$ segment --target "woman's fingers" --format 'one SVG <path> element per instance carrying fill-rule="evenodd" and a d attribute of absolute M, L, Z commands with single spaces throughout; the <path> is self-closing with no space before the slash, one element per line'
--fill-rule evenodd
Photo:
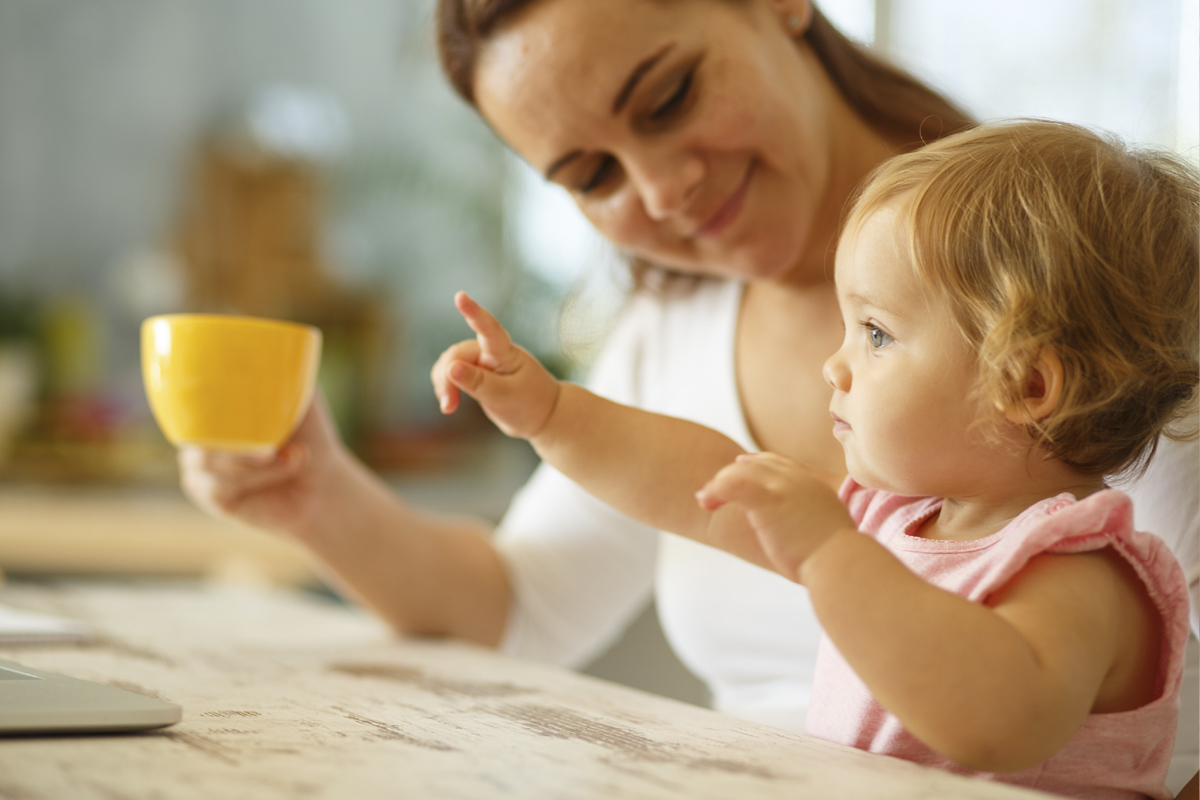
<path fill-rule="evenodd" d="M 473 331 L 476 333 L 481 352 L 477 363 L 481 366 L 502 372 L 515 353 L 515 349 L 507 332 L 493 315 L 469 297 L 466 292 L 460 291 L 454 296 L 455 305 Z"/>
<path fill-rule="evenodd" d="M 273 453 L 238 453 L 208 449 L 192 446 L 182 446 L 178 454 L 181 467 L 189 471 L 200 471 L 218 474 L 224 477 L 232 478 L 258 470 L 274 462 L 279 454 Z"/>
<path fill-rule="evenodd" d="M 188 447 L 181 448 L 178 456 L 181 472 L 181 481 L 186 494 L 202 506 L 230 513 L 239 501 L 246 497 L 282 484 L 294 478 L 308 461 L 308 450 L 304 446 L 293 444 L 284 447 L 274 455 L 260 455 L 239 454 Z"/>

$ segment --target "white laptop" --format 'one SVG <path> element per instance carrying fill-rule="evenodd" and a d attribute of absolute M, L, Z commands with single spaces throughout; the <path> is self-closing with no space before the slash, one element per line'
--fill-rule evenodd
<path fill-rule="evenodd" d="M 168 726 L 181 720 L 181 706 L 154 698 L 97 683 L 25 666 L 12 661 L 0 660 L 0 735 L 132 731 Z"/>

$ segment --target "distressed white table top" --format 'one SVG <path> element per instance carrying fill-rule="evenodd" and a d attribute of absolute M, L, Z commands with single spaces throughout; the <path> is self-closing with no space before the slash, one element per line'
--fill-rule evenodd
<path fill-rule="evenodd" d="M 151 584 L 103 583 L 11 584 L 0 591 L 0 602 L 90 621 L 101 634 L 91 645 L 0 646 L 0 657 L 169 699 L 184 706 L 184 721 L 171 728 L 137 735 L 0 738 L 0 798 L 123 798 L 355 798 L 721 798 L 942 798 L 998 800 L 1046 796 L 942 773 L 741 720 L 551 667 L 523 662 L 463 644 L 395 639 L 379 622 L 334 603 L 287 591 L 215 587 L 184 582 Z"/>

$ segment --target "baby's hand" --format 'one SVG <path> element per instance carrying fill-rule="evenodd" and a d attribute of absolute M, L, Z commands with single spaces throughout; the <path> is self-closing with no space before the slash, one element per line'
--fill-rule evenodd
<path fill-rule="evenodd" d="M 721 469 L 695 496 L 704 510 L 713 511 L 727 503 L 734 503 L 743 507 L 765 553 L 776 570 L 786 577 L 797 581 L 801 564 L 834 533 L 845 529 L 854 530 L 854 523 L 836 493 L 820 474 L 786 457 L 772 453 L 740 454 L 733 463 Z"/>
<path fill-rule="evenodd" d="M 453 413 L 459 405 L 460 389 L 477 400 L 488 417 L 507 435 L 529 439 L 535 436 L 545 427 L 556 405 L 560 389 L 559 382 L 529 353 L 512 343 L 506 331 L 492 315 L 476 303 L 464 291 L 455 294 L 455 304 L 477 337 L 453 345 L 442 354 L 433 367 L 431 377 L 443 414 Z"/>

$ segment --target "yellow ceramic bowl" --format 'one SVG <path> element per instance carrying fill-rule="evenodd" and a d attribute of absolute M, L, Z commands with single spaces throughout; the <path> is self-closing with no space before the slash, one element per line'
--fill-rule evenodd
<path fill-rule="evenodd" d="M 142 375 L 153 414 L 167 438 L 176 445 L 192 445 L 237 452 L 274 452 L 291 434 L 311 400 L 321 349 L 321 331 L 301 324 L 251 317 L 208 314 L 173 314 L 147 318 L 141 326 Z"/>

